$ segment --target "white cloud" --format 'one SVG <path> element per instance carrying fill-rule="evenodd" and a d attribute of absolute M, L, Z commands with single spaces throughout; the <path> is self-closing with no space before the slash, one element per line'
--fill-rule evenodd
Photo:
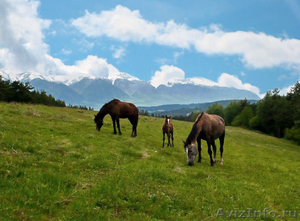
<path fill-rule="evenodd" d="M 291 88 L 295 85 L 290 85 L 292 86 L 285 87 L 280 90 L 280 94 L 283 95 L 287 95 L 287 93 L 291 92 Z"/>
<path fill-rule="evenodd" d="M 166 65 L 164 65 L 159 68 L 162 70 L 154 72 L 156 73 L 152 77 L 150 83 L 155 87 L 157 87 L 162 84 L 165 85 L 169 86 L 176 83 L 187 84 L 204 85 L 209 86 L 213 86 L 232 87 L 237 89 L 246 90 L 250 91 L 262 98 L 263 98 L 264 94 L 260 94 L 260 92 L 259 88 L 248 83 L 244 83 L 237 77 L 226 73 L 222 73 L 219 77 L 217 82 L 212 81 L 208 79 L 200 77 L 189 78 L 185 78 L 185 74 L 183 70 L 177 67 Z"/>
<path fill-rule="evenodd" d="M 238 88 L 236 89 L 241 89 L 250 91 L 256 94 L 261 97 L 260 91 L 259 88 L 248 83 L 243 83 L 238 77 L 225 73 L 223 73 L 219 76 L 218 81 L 218 85 L 220 86 Z"/>
<path fill-rule="evenodd" d="M 143 40 L 148 40 L 156 34 L 156 25 L 143 19 L 142 18 L 138 10 L 132 11 L 125 7 L 118 5 L 114 10 L 110 11 L 103 11 L 99 14 L 86 12 L 86 13 L 83 17 L 73 20 L 72 19 L 72 24 L 85 34 L 90 37 L 98 37 L 104 35 L 109 36 L 107 37 L 117 38 L 122 41 L 129 41 L 139 42 Z"/>
<path fill-rule="evenodd" d="M 173 80 L 180 79 L 184 79 L 185 75 L 184 71 L 181 69 L 177 67 L 166 65 L 164 65 L 160 67 L 161 71 L 156 71 L 154 75 L 155 76 L 152 76 L 150 83 L 155 87 L 157 87 L 162 84 L 167 85 L 168 85 L 168 82 L 172 82 Z"/>
<path fill-rule="evenodd" d="M 40 3 L 39 1 L 18 0 L 0 0 L 0 12 L 1 16 L 0 23 L 0 67 L 8 72 L 15 73 L 26 71 L 32 71 L 49 75 L 55 75 L 64 78 L 65 75 L 75 77 L 81 76 L 98 77 L 108 77 L 120 73 L 113 65 L 107 63 L 106 59 L 100 58 L 96 56 L 89 56 L 82 60 L 76 61 L 74 65 L 65 65 L 60 59 L 52 57 L 49 53 L 49 46 L 44 43 L 44 36 L 43 31 L 48 29 L 51 24 L 51 21 L 42 19 L 38 17 L 38 7 Z M 94 47 L 94 43 L 91 43 L 85 39 L 78 41 L 78 43 L 81 47 L 87 49 Z M 62 48 L 61 53 L 70 55 L 71 51 Z"/>
<path fill-rule="evenodd" d="M 126 51 L 125 47 L 121 46 L 117 47 L 115 46 L 111 46 L 111 50 L 113 51 L 113 57 L 117 59 L 119 59 L 125 56 L 126 55 Z"/>
<path fill-rule="evenodd" d="M 59 52 L 65 55 L 69 55 L 73 52 L 72 51 L 64 48 Z"/>
<path fill-rule="evenodd" d="M 110 64 L 107 63 L 106 59 L 99 58 L 96 56 L 89 56 L 84 60 L 76 62 L 76 66 L 75 66 L 78 70 L 78 71 L 86 74 L 87 75 L 91 75 L 97 77 L 106 77 L 106 78 L 111 74 L 116 73 L 114 72 L 119 72 L 115 67 Z"/>
<path fill-rule="evenodd" d="M 39 5 L 39 1 L 10 0 L 0 0 L 0 12 L 1 16 L 0 25 L 0 63 L 3 67 L 12 71 L 28 70 L 33 69 L 38 65 L 40 59 L 44 54 L 48 52 L 48 45 L 43 42 L 44 35 L 43 35 L 42 31 L 50 26 L 51 21 L 38 18 L 37 13 L 37 9 Z"/>
<path fill-rule="evenodd" d="M 184 55 L 184 54 L 183 50 L 182 52 L 174 52 L 173 56 L 174 58 L 174 63 L 177 63 L 177 61 L 179 57 Z"/>
<path fill-rule="evenodd" d="M 178 24 L 171 20 L 167 22 L 153 22 L 143 19 L 139 11 L 135 10 L 132 11 L 126 7 L 119 5 L 111 11 L 103 11 L 99 14 L 86 12 L 86 14 L 82 17 L 72 20 L 72 24 L 83 33 L 90 37 L 100 37 L 104 35 L 122 41 L 127 41 L 153 43 L 186 49 L 188 49 L 192 46 L 200 53 L 210 54 L 212 55 L 216 54 L 237 55 L 241 57 L 241 61 L 247 66 L 253 68 L 271 68 L 277 66 L 282 66 L 286 68 L 291 68 L 300 69 L 300 40 L 296 39 L 283 39 L 262 33 L 247 32 L 243 31 L 227 32 L 221 30 L 220 26 L 213 24 L 207 28 L 197 29 L 191 28 L 184 24 Z"/>
<path fill-rule="evenodd" d="M 96 45 L 95 44 L 94 42 L 90 42 L 84 38 L 83 39 L 77 40 L 77 39 L 73 41 L 79 46 L 79 50 L 85 52 L 87 52 L 89 50 L 94 49 L 92 48 Z"/>

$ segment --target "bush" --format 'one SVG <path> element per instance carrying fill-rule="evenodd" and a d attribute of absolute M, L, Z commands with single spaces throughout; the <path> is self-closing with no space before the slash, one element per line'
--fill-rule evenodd
<path fill-rule="evenodd" d="M 298 144 L 300 144 L 300 127 L 293 127 L 290 129 L 286 129 L 286 131 L 285 138 L 291 140 L 295 141 Z"/>

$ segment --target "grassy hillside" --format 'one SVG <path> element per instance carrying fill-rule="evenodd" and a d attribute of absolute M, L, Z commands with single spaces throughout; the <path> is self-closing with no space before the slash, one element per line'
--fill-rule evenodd
<path fill-rule="evenodd" d="M 186 139 L 193 123 L 173 121 L 175 133 L 175 147 L 162 147 L 162 135 L 161 130 L 163 119 L 140 116 L 137 138 L 130 138 L 131 126 L 128 120 L 121 120 L 122 136 L 113 135 L 111 119 L 107 116 L 100 132 L 96 131 L 93 119 L 95 112 L 64 108 L 54 108 L 21 104 L 12 104 L 0 103 L 0 212 L 2 219 L 33 220 L 99 220 L 116 219 L 149 220 L 165 219 L 172 220 L 215 220 L 217 213 L 220 217 L 229 215 L 233 217 L 241 215 L 240 211 L 246 210 L 245 216 L 254 216 L 254 211 L 261 211 L 261 216 L 268 219 L 277 213 L 277 219 L 282 218 L 284 211 L 300 212 L 300 175 L 300 147 L 290 142 L 239 128 L 227 127 L 224 151 L 224 165 L 210 166 L 206 146 L 203 141 L 203 162 L 192 167 L 187 166 L 186 158 L 181 139 Z M 285 217 L 289 218 L 288 213 L 284 213 Z"/>

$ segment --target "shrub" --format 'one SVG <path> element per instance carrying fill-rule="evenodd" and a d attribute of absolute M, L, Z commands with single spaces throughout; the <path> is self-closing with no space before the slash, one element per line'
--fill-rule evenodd
<path fill-rule="evenodd" d="M 300 144 L 300 127 L 297 127 L 295 126 L 290 129 L 286 129 L 286 131 L 285 138 L 291 140 L 295 141 L 298 144 Z"/>

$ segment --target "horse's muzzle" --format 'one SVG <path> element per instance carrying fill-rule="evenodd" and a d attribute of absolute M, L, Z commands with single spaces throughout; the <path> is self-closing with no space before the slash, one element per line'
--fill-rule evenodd
<path fill-rule="evenodd" d="M 194 166 L 194 162 L 189 161 L 188 164 L 190 166 Z"/>

